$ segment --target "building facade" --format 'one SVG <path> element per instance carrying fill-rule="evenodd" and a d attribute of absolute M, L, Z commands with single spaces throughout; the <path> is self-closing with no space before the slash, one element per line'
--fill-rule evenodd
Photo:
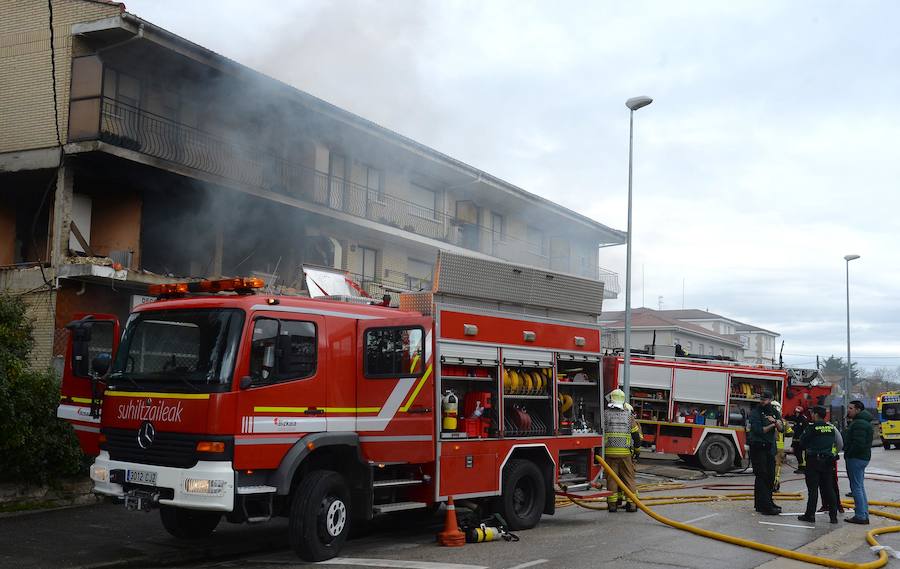
<path fill-rule="evenodd" d="M 617 275 L 599 266 L 599 246 L 624 243 L 624 234 L 367 120 L 249 69 L 126 12 L 122 4 L 93 0 L 52 0 L 52 18 L 46 2 L 4 0 L 0 25 L 0 185 L 0 289 L 20 295 L 28 301 L 38 334 L 35 364 L 58 358 L 65 348 L 65 323 L 78 313 L 109 312 L 123 317 L 152 284 L 186 278 L 257 275 L 275 287 L 302 293 L 301 264 L 338 268 L 350 273 L 374 296 L 405 290 L 429 289 L 436 251 L 443 250 L 527 265 L 604 281 L 606 299 L 618 294 Z"/>
<path fill-rule="evenodd" d="M 674 354 L 673 346 L 680 345 L 687 354 L 724 357 L 736 360 L 742 359 L 742 345 L 739 339 L 732 335 L 723 335 L 701 326 L 667 317 L 664 312 L 646 308 L 632 309 L 632 326 L 631 343 L 632 349 L 644 349 L 650 347 L 658 353 L 665 353 L 664 348 L 668 348 L 670 354 Z M 605 348 L 613 349 L 624 348 L 624 311 L 612 311 L 602 313 L 601 322 L 607 339 L 604 344 Z"/>
<path fill-rule="evenodd" d="M 687 353 L 730 357 L 751 365 L 770 365 L 779 363 L 776 342 L 780 334 L 699 309 L 676 310 L 655 310 L 647 308 L 632 309 L 634 331 L 631 344 L 638 349 L 651 342 L 644 341 L 648 332 L 638 330 L 635 323 L 641 321 L 647 330 L 668 331 L 661 337 L 669 341 L 663 343 L 661 339 L 656 345 L 674 346 L 679 343 Z M 611 330 L 624 331 L 624 311 L 603 312 L 602 321 Z"/>

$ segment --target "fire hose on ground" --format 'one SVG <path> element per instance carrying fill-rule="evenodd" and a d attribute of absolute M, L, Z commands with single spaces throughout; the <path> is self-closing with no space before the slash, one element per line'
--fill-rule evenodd
<path fill-rule="evenodd" d="M 668 526 L 700 536 L 786 558 L 817 565 L 842 569 L 877 569 L 885 566 L 888 561 L 888 554 L 874 537 L 883 534 L 900 532 L 900 525 L 871 529 L 866 534 L 866 540 L 873 549 L 877 548 L 878 559 L 864 563 L 856 563 L 813 555 L 762 543 L 705 529 L 668 518 L 652 510 L 648 505 L 659 505 L 718 501 L 749 500 L 753 498 L 752 494 L 743 494 L 672 496 L 657 496 L 641 501 L 638 496 L 625 486 L 617 474 L 611 470 L 606 462 L 601 456 L 596 456 L 607 475 L 612 478 L 638 508 L 655 520 Z M 568 500 L 580 506 L 596 510 L 606 508 L 591 504 L 595 500 L 584 500 L 565 492 L 557 501 Z M 900 515 L 880 510 L 872 510 L 869 514 L 900 521 Z M 802 500 L 802 493 L 782 493 L 774 495 L 782 500 Z M 869 501 L 871 505 L 900 508 L 900 503 L 875 501 Z M 652 486 L 665 486 L 660 489 L 674 489 L 672 484 L 657 484 Z"/>

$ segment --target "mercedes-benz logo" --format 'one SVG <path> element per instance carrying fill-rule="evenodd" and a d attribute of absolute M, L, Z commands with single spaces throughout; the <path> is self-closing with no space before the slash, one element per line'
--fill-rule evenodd
<path fill-rule="evenodd" d="M 138 430 L 137 437 L 138 446 L 145 450 L 151 447 L 155 438 L 155 429 L 150 422 L 143 422 Z"/>

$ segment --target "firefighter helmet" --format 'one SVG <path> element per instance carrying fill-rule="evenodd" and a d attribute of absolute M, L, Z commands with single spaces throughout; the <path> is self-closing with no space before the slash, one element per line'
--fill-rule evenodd
<path fill-rule="evenodd" d="M 620 389 L 614 389 L 609 395 L 610 406 L 620 409 L 624 409 L 625 402 L 625 396 L 624 392 Z"/>

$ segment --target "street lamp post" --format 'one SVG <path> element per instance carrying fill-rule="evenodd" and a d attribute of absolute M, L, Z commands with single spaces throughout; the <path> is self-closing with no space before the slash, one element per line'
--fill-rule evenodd
<path fill-rule="evenodd" d="M 630 112 L 629 135 L 628 189 L 627 221 L 626 262 L 626 290 L 624 356 L 623 389 L 627 399 L 630 395 L 631 318 L 631 283 L 632 271 L 631 267 L 632 251 L 632 183 L 633 161 L 633 120 L 634 112 L 652 103 L 653 99 L 646 96 L 630 97 L 625 103 Z"/>
<path fill-rule="evenodd" d="M 845 396 L 844 404 L 845 414 L 844 423 L 846 426 L 846 410 L 849 408 L 851 384 L 851 358 L 850 335 L 850 308 L 849 285 L 849 262 L 860 258 L 860 255 L 854 254 L 844 256 L 846 271 L 846 300 L 847 350 L 847 371 L 845 379 Z"/>

